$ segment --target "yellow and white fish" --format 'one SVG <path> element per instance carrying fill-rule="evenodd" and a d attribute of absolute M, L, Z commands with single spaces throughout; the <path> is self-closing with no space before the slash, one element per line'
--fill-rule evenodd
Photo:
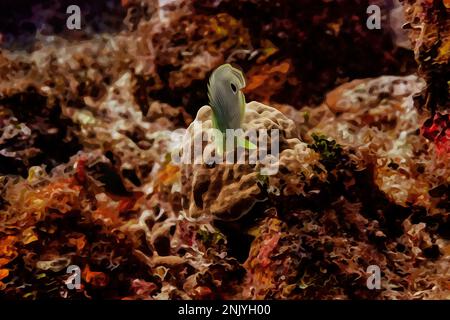
<path fill-rule="evenodd" d="M 229 64 L 225 64 L 218 67 L 212 74 L 209 79 L 208 90 L 209 103 L 213 112 L 212 120 L 214 128 L 219 130 L 224 135 L 227 129 L 240 129 L 245 113 L 245 109 L 246 103 L 244 94 L 241 90 L 245 87 L 246 83 L 243 73 Z M 237 145 L 249 149 L 255 149 L 256 147 L 253 143 L 243 138 L 237 137 Z M 221 151 L 221 145 L 220 147 L 219 151 Z"/>

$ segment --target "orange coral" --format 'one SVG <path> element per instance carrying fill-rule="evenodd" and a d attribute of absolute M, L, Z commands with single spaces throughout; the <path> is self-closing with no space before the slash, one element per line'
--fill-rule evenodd
<path fill-rule="evenodd" d="M 7 236 L 1 239 L 0 240 L 0 267 L 4 266 L 11 262 L 13 260 L 18 256 L 17 247 L 16 249 L 15 245 L 18 240 L 17 237 L 13 236 Z"/>
<path fill-rule="evenodd" d="M 251 98 L 266 103 L 270 101 L 271 97 L 277 93 L 283 86 L 287 79 L 288 73 L 293 70 L 289 59 L 278 63 L 259 65 L 252 68 L 247 75 L 248 81 L 245 91 Z"/>
<path fill-rule="evenodd" d="M 88 264 L 83 271 L 82 276 L 85 281 L 95 287 L 103 287 L 107 285 L 108 283 L 108 277 L 105 273 L 101 272 L 91 271 L 91 270 Z"/>

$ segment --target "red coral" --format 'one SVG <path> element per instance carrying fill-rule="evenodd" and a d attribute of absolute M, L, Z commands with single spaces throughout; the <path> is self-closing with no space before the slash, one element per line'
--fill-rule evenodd
<path fill-rule="evenodd" d="M 422 128 L 422 134 L 428 139 L 434 142 L 436 146 L 437 151 L 439 155 L 450 155 L 450 114 L 442 114 L 437 112 L 433 118 L 427 120 L 424 124 Z"/>

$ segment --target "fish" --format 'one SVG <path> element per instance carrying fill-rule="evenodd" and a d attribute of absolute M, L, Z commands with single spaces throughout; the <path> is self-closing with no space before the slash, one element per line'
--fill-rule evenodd
<path fill-rule="evenodd" d="M 240 129 L 245 115 L 245 110 L 246 102 L 244 94 L 242 91 L 246 85 L 244 74 L 239 70 L 228 64 L 223 64 L 214 70 L 209 79 L 209 82 L 207 86 L 208 92 L 209 104 L 212 110 L 212 119 L 213 127 L 225 135 L 227 129 Z M 255 149 L 256 145 L 246 139 L 237 137 L 237 145 L 249 149 Z M 217 141 L 224 141 L 222 140 L 214 139 Z M 217 138 L 222 139 L 222 137 Z"/>

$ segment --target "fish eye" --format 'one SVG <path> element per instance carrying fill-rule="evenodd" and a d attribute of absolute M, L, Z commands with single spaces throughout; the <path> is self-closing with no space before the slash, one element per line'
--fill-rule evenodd
<path fill-rule="evenodd" d="M 238 93 L 237 92 L 237 88 L 235 84 L 234 83 L 230 83 L 231 88 L 234 94 Z"/>

